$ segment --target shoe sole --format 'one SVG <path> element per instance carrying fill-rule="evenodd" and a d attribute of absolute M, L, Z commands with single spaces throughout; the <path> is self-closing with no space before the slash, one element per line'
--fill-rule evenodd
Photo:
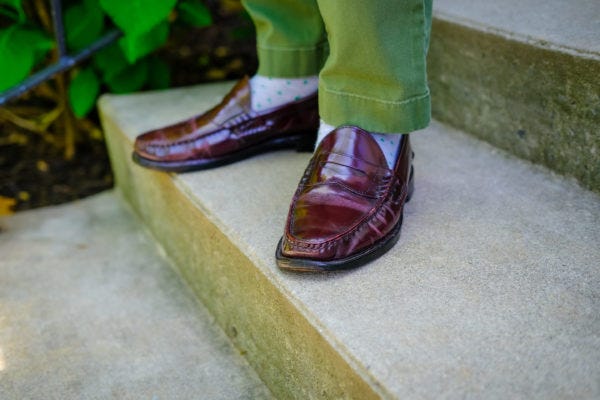
<path fill-rule="evenodd" d="M 279 241 L 276 251 L 276 261 L 279 268 L 283 270 L 297 272 L 327 272 L 353 269 L 364 265 L 378 258 L 390 250 L 399 241 L 403 217 L 403 212 L 399 220 L 390 232 L 373 245 L 357 253 L 341 259 L 323 261 L 308 259 L 287 257 L 282 254 L 282 248 L 283 236 Z M 409 180 L 406 200 L 404 204 L 408 203 L 414 191 L 414 185 L 413 176 L 414 170 L 412 165 Z"/>
<path fill-rule="evenodd" d="M 144 167 L 166 172 L 172 172 L 181 173 L 209 169 L 234 163 L 265 152 L 294 148 L 299 152 L 313 152 L 316 139 L 316 131 L 314 132 L 308 132 L 282 138 L 278 138 L 251 146 L 230 154 L 221 157 L 209 159 L 201 159 L 169 162 L 152 160 L 144 157 L 135 152 L 132 153 L 132 160 L 137 164 Z"/>

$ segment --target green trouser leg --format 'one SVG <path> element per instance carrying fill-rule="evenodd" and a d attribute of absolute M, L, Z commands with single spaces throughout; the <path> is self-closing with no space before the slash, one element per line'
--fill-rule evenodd
<path fill-rule="evenodd" d="M 370 131 L 389 133 L 400 132 L 404 133 L 423 128 L 428 124 L 430 117 L 430 99 L 426 75 L 426 51 L 428 42 L 431 10 L 431 0 L 319 0 L 319 6 L 329 38 L 330 54 L 320 74 L 319 93 L 319 111 L 322 119 L 331 125 L 337 126 L 345 124 L 357 125 Z"/>
<path fill-rule="evenodd" d="M 256 28 L 257 36 L 257 51 L 259 62 L 258 74 L 273 77 L 300 77 L 318 74 L 322 66 L 327 53 L 327 43 L 324 24 L 315 0 L 242 0 L 244 6 L 252 18 Z"/>
<path fill-rule="evenodd" d="M 426 75 L 426 57 L 431 19 L 431 0 L 252 0 L 245 0 L 245 5 L 256 24 L 260 74 L 281 77 L 315 75 L 325 54 L 323 24 L 326 29 L 330 53 L 320 71 L 319 94 L 319 111 L 322 119 L 329 124 L 336 126 L 347 124 L 356 125 L 371 131 L 388 133 L 409 132 L 425 127 L 430 120 L 430 99 Z"/>

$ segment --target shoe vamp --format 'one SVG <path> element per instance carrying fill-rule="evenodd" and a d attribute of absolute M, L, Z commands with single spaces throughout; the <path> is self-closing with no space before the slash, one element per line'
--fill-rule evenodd
<path fill-rule="evenodd" d="M 335 162 L 328 161 L 322 163 L 321 168 L 317 169 L 316 173 L 309 180 L 308 185 L 329 185 L 327 186 L 338 185 L 344 187 L 349 191 L 364 195 L 370 197 L 377 197 L 378 193 L 378 189 L 383 183 L 383 177 L 376 174 L 378 170 L 368 170 L 364 168 L 358 168 L 351 166 L 339 164 Z"/>
<path fill-rule="evenodd" d="M 368 216 L 374 207 L 376 200 L 353 192 L 336 182 L 314 186 L 308 191 L 298 197 L 293 213 L 294 219 L 290 228 L 290 232 L 296 239 L 316 243 L 323 242 L 348 233 L 364 219 Z"/>

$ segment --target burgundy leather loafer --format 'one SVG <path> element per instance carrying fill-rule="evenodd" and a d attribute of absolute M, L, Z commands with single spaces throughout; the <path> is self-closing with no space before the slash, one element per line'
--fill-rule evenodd
<path fill-rule="evenodd" d="M 258 153 L 276 149 L 294 147 L 300 150 L 312 151 L 316 138 L 319 122 L 316 94 L 296 102 L 259 112 L 251 110 L 249 79 L 246 77 L 236 84 L 220 104 L 203 114 L 179 123 L 145 133 L 137 137 L 134 147 L 133 160 L 143 166 L 165 171 L 180 172 L 210 168 L 226 164 L 249 157 Z"/>
<path fill-rule="evenodd" d="M 279 268 L 298 271 L 326 271 L 358 267 L 380 256 L 390 249 L 398 240 L 403 217 L 403 208 L 413 192 L 412 152 L 408 135 L 403 135 L 398 159 L 393 170 L 389 168 L 380 147 L 368 132 L 356 127 L 345 126 L 335 130 L 323 139 L 311 160 L 292 200 L 283 237 L 277 246 L 276 257 Z"/>

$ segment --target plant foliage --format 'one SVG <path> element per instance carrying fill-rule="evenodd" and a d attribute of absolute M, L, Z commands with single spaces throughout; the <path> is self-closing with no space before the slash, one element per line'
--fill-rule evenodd
<path fill-rule="evenodd" d="M 67 46 L 70 53 L 78 52 L 96 41 L 112 27 L 117 26 L 123 33 L 122 38 L 94 55 L 91 62 L 72 71 L 68 92 L 68 96 L 72 111 L 78 117 L 84 117 L 93 107 L 102 87 L 106 88 L 115 93 L 126 93 L 146 88 L 164 88 L 169 86 L 170 73 L 168 65 L 151 54 L 166 43 L 172 23 L 184 23 L 199 27 L 209 26 L 212 22 L 210 11 L 201 0 L 73 0 L 65 2 L 64 21 Z M 50 50 L 57 48 L 51 35 L 27 17 L 22 0 L 0 0 L 0 15 L 12 22 L 5 28 L 0 29 L 0 92 L 22 82 L 42 61 L 48 58 Z"/>
<path fill-rule="evenodd" d="M 69 100 L 75 116 L 82 117 L 92 108 L 100 89 L 100 82 L 96 74 L 92 68 L 88 67 L 78 71 L 71 81 L 68 92 L 69 96 Z"/>
<path fill-rule="evenodd" d="M 54 45 L 53 41 L 46 35 L 41 30 L 32 28 L 20 23 L 17 23 L 5 29 L 0 31 L 0 66 L 0 90 L 3 90 L 20 82 L 28 75 L 33 67 Z"/>

